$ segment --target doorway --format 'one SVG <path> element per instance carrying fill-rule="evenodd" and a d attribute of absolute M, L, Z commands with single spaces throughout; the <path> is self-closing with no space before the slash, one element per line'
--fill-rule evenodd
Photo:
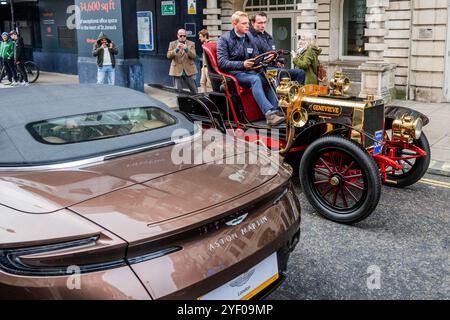
<path fill-rule="evenodd" d="M 274 42 L 277 50 L 283 49 L 286 52 L 291 52 L 291 50 L 295 50 L 296 46 L 295 47 L 296 41 L 295 18 L 295 14 L 277 13 L 269 13 L 268 16 L 269 19 L 267 27 L 267 32 L 273 36 Z M 292 60 L 290 55 L 285 56 L 286 60 L 286 68 L 292 68 Z"/>

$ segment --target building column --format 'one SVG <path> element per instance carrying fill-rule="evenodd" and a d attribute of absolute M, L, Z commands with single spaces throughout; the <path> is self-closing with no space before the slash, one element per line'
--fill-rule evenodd
<path fill-rule="evenodd" d="M 203 14 L 207 17 L 203 20 L 203 24 L 207 29 L 209 33 L 210 40 L 216 40 L 222 34 L 221 27 L 222 22 L 220 18 L 221 14 L 222 14 L 222 10 L 218 8 L 217 0 L 207 0 L 207 7 L 203 10 Z"/>
<path fill-rule="evenodd" d="M 143 67 L 139 60 L 137 27 L 136 8 L 136 1 L 122 0 L 110 0 L 94 10 L 86 5 L 86 2 L 81 0 L 74 0 L 80 11 L 79 21 L 77 27 L 78 53 L 78 71 L 80 83 L 96 83 L 97 75 L 97 60 L 92 55 L 93 44 L 96 42 L 100 32 L 104 32 L 107 37 L 113 41 L 119 52 L 116 56 L 115 79 L 115 84 L 119 86 L 127 87 L 144 92 L 144 86 Z"/>
<path fill-rule="evenodd" d="M 391 93 L 394 89 L 394 81 L 395 65 L 389 64 L 384 60 L 384 52 L 389 47 L 385 42 L 385 37 L 388 33 L 386 27 L 387 17 L 386 10 L 389 6 L 389 0 L 367 0 L 367 10 L 366 19 L 367 27 L 364 33 L 369 42 L 365 44 L 365 50 L 368 51 L 368 60 L 359 67 L 362 72 L 362 76 L 360 97 L 366 97 L 373 94 L 378 99 L 383 99 L 387 102 L 391 100 Z"/>
<path fill-rule="evenodd" d="M 315 0 L 303 0 L 302 3 L 297 5 L 297 9 L 302 12 L 297 18 L 297 26 L 301 27 L 297 31 L 297 37 L 306 37 L 308 38 L 313 37 L 317 37 L 318 10 L 318 3 L 315 2 Z"/>
<path fill-rule="evenodd" d="M 222 32 L 224 32 L 232 30 L 231 17 L 234 12 L 233 9 L 233 0 L 220 0 L 221 12 L 221 28 Z"/>

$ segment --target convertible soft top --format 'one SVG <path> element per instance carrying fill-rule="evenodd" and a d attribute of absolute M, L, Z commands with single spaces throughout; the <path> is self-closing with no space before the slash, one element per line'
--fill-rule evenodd
<path fill-rule="evenodd" d="M 44 165 L 85 159 L 166 141 L 170 141 L 173 130 L 181 128 L 194 132 L 194 125 L 183 116 L 173 111 L 161 102 L 134 90 L 115 86 L 95 85 L 51 85 L 45 86 L 22 87 L 4 90 L 0 94 L 0 166 L 35 165 Z M 178 121 L 175 125 L 136 134 L 79 143 L 59 145 L 44 144 L 36 140 L 27 129 L 26 126 L 31 123 L 67 116 L 101 111 L 140 107 L 152 107 L 158 107 L 175 117 Z"/>

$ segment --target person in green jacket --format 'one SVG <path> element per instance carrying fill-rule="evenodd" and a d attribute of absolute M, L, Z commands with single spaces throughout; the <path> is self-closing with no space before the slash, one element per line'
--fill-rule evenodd
<path fill-rule="evenodd" d="M 312 84 L 318 85 L 319 83 L 317 74 L 320 62 L 318 58 L 322 51 L 321 49 L 316 46 L 314 37 L 307 38 L 303 38 L 299 40 L 299 50 L 296 58 L 294 58 L 293 62 L 296 67 L 305 71 L 305 85 Z"/>
<path fill-rule="evenodd" d="M 2 35 L 2 40 L 0 44 L 0 58 L 4 66 L 7 77 L 9 81 L 8 85 L 17 85 L 17 75 L 14 64 L 14 42 L 10 38 L 7 32 L 3 32 Z"/>

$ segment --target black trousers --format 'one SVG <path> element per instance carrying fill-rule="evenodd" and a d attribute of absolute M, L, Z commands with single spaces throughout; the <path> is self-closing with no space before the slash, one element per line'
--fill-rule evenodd
<path fill-rule="evenodd" d="M 187 86 L 191 93 L 194 94 L 198 93 L 197 84 L 196 86 L 195 78 L 195 74 L 191 76 L 190 76 L 173 77 L 174 81 L 174 85 L 178 92 L 180 93 L 183 91 L 183 87 Z"/>
<path fill-rule="evenodd" d="M 17 83 L 18 79 L 13 59 L 2 59 L 3 63 L 6 74 L 9 81 L 12 82 L 12 80 L 16 81 Z"/>
<path fill-rule="evenodd" d="M 18 62 L 16 63 L 17 71 L 20 77 L 20 81 L 28 82 L 28 76 L 24 65 L 24 61 L 20 61 L 20 63 Z"/>
<path fill-rule="evenodd" d="M 5 69 L 4 68 L 3 59 L 0 59 L 0 82 L 2 81 L 6 73 Z"/>

